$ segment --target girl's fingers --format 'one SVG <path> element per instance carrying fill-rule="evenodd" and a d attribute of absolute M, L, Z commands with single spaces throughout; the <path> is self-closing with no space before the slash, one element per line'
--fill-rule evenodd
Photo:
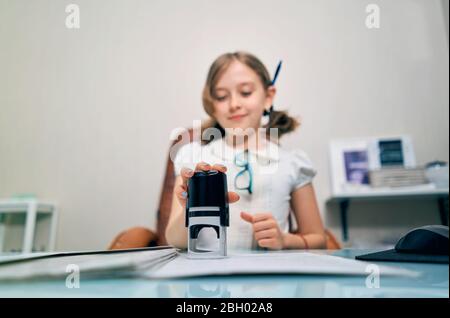
<path fill-rule="evenodd" d="M 187 197 L 187 194 L 186 187 L 182 186 L 177 187 L 175 194 L 180 201 L 181 202 L 185 202 Z"/>
<path fill-rule="evenodd" d="M 207 171 L 211 170 L 211 165 L 208 165 L 210 164 L 203 162 L 201 162 L 197 164 L 195 170 L 198 171 Z"/>
<path fill-rule="evenodd" d="M 201 162 L 196 165 L 195 170 L 196 171 L 208 171 L 213 169 L 225 173 L 227 170 L 226 166 L 219 164 L 212 166 L 210 164 L 203 162 Z M 188 168 L 182 168 L 180 173 L 184 184 L 186 185 L 189 179 L 189 178 L 193 176 L 194 172 L 192 169 Z"/>
<path fill-rule="evenodd" d="M 229 191 L 231 192 L 228 192 L 228 199 L 229 203 L 233 203 L 238 201 L 240 198 L 240 197 L 237 193 L 233 192 Z"/>
<path fill-rule="evenodd" d="M 275 246 L 276 245 L 276 241 L 273 239 L 262 239 L 258 241 L 258 245 L 261 247 L 271 248 Z"/>
<path fill-rule="evenodd" d="M 195 171 L 203 171 L 208 171 L 212 169 L 225 173 L 227 169 L 224 165 L 218 164 L 212 166 L 205 162 L 201 162 L 196 165 L 195 170 L 190 169 L 185 167 L 181 169 L 180 175 L 182 179 L 182 183 L 179 190 L 178 188 L 175 193 L 178 199 L 184 201 L 187 197 L 187 185 L 190 178 L 194 175 Z M 239 200 L 240 198 L 238 194 L 234 192 L 228 192 L 228 199 L 229 203 L 233 203 Z"/>
<path fill-rule="evenodd" d="M 269 219 L 273 219 L 273 215 L 270 213 L 257 213 L 253 215 L 253 221 L 256 222 L 263 221 Z"/>
<path fill-rule="evenodd" d="M 195 171 L 201 171 L 208 171 L 212 169 L 225 173 L 227 170 L 226 166 L 220 164 L 216 164 L 212 167 L 209 163 L 201 162 L 196 165 L 195 170 L 190 169 L 185 167 L 181 169 L 180 173 L 182 180 L 182 185 L 181 183 L 182 190 L 177 188 L 176 192 L 176 196 L 181 200 L 185 200 L 187 196 L 187 185 L 190 178 L 194 175 Z M 234 192 L 229 192 L 228 197 L 229 203 L 233 203 L 239 200 L 240 198 L 238 194 Z"/>
<path fill-rule="evenodd" d="M 274 220 L 267 220 L 263 221 L 255 222 L 253 225 L 253 231 L 256 232 L 257 232 L 270 229 L 276 227 L 276 224 Z"/>
<path fill-rule="evenodd" d="M 241 214 L 240 215 L 243 220 L 250 223 L 253 223 L 253 216 L 250 214 L 245 212 L 241 212 Z"/>
<path fill-rule="evenodd" d="M 186 168 L 182 168 L 180 173 L 182 180 L 182 184 L 183 186 L 187 186 L 187 183 L 190 177 L 191 178 L 193 176 L 194 172 L 192 169 Z"/>
<path fill-rule="evenodd" d="M 226 173 L 227 169 L 227 167 L 223 165 L 219 164 L 214 164 L 216 165 L 213 165 L 211 169 L 214 170 L 221 171 L 219 172 Z"/>
<path fill-rule="evenodd" d="M 269 230 L 258 231 L 260 232 L 255 232 L 254 235 L 255 239 L 258 241 L 262 239 L 266 239 L 275 238 L 277 234 L 277 233 L 276 229 L 267 229 Z"/>

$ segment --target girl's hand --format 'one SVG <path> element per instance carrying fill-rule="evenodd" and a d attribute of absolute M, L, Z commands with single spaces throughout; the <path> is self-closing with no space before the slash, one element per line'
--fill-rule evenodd
<path fill-rule="evenodd" d="M 188 168 L 182 168 L 180 174 L 182 179 L 182 183 L 174 188 L 175 194 L 181 206 L 185 209 L 186 205 L 187 194 L 188 188 L 188 182 L 190 178 L 194 175 L 194 171 Z M 225 166 L 217 164 L 212 166 L 204 162 L 201 162 L 196 165 L 195 171 L 202 171 L 217 170 L 224 173 L 228 170 Z M 228 197 L 229 203 L 233 203 L 239 200 L 239 195 L 234 192 L 228 192 Z"/>
<path fill-rule="evenodd" d="M 280 229 L 278 223 L 275 219 L 271 213 L 257 213 L 253 215 L 245 212 L 241 212 L 241 218 L 246 221 L 252 224 L 253 229 L 254 237 L 260 247 L 263 247 L 276 250 L 283 249 L 284 247 L 284 237 L 283 233 Z"/>

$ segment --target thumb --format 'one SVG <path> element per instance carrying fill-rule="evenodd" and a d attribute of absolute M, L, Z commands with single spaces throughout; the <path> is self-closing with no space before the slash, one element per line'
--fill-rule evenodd
<path fill-rule="evenodd" d="M 253 223 L 253 216 L 250 214 L 242 211 L 240 215 L 243 220 L 250 223 Z"/>
<path fill-rule="evenodd" d="M 228 192 L 228 199 L 229 203 L 233 203 L 238 201 L 240 198 L 238 194 L 234 192 Z"/>

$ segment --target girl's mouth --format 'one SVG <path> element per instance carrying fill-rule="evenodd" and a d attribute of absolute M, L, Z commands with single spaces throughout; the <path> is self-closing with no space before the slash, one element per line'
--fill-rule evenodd
<path fill-rule="evenodd" d="M 238 121 L 245 117 L 246 116 L 248 115 L 242 114 L 240 115 L 235 115 L 228 117 L 228 119 L 234 121 Z"/>

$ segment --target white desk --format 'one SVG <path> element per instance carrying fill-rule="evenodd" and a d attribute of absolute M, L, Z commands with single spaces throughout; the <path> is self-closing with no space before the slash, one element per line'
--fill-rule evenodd
<path fill-rule="evenodd" d="M 58 215 L 55 203 L 43 202 L 33 199 L 22 200 L 20 199 L 0 199 L 0 214 L 19 213 L 26 213 L 25 231 L 22 248 L 22 253 L 28 253 L 32 252 L 35 233 L 36 221 L 38 214 L 50 214 L 51 219 L 48 242 L 48 250 L 52 252 L 55 248 L 57 223 Z M 0 253 L 3 249 L 5 232 L 5 226 L 2 221 L 0 224 Z"/>
<path fill-rule="evenodd" d="M 366 201 L 381 200 L 396 199 L 394 200 L 403 199 L 437 198 L 439 210 L 442 225 L 448 225 L 448 207 L 446 208 L 446 201 L 448 206 L 449 190 L 448 188 L 443 189 L 429 188 L 431 189 L 397 188 L 381 188 L 379 189 L 373 189 L 369 191 L 365 191 L 350 193 L 343 193 L 335 194 L 326 201 L 326 204 L 338 203 L 340 207 L 342 234 L 343 241 L 348 241 L 348 236 L 347 213 L 351 201 Z"/>

